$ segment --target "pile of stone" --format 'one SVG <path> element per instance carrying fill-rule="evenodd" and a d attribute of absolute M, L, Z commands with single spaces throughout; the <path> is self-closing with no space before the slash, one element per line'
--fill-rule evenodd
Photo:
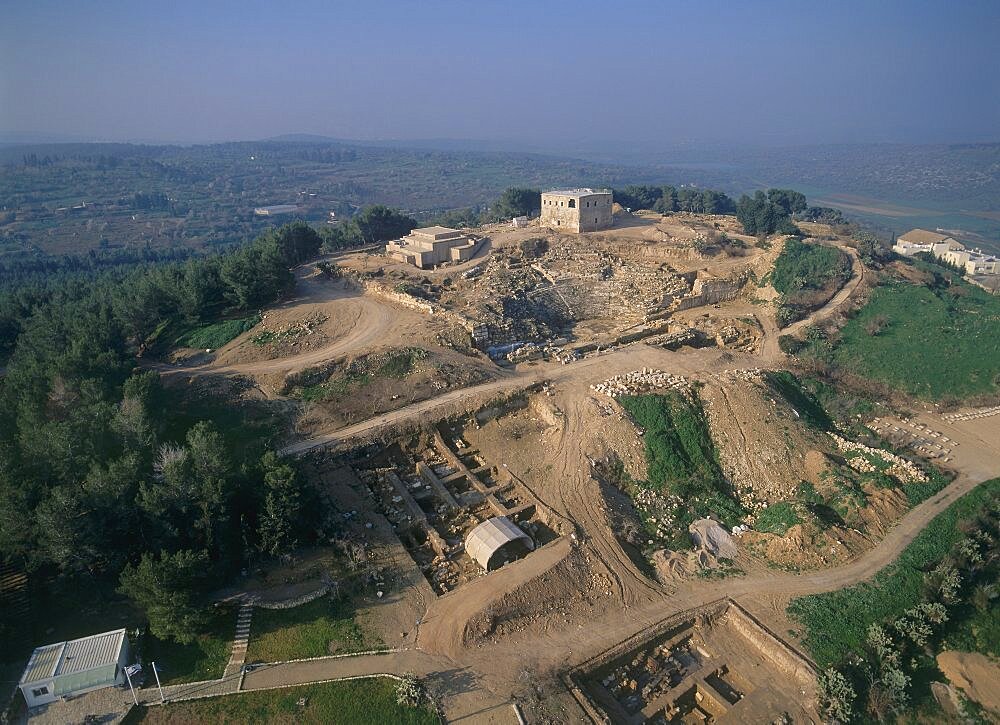
<path fill-rule="evenodd" d="M 764 371 L 758 368 L 750 369 L 736 369 L 727 371 L 724 373 L 726 377 L 732 380 L 754 383 L 758 383 L 763 382 Z"/>
<path fill-rule="evenodd" d="M 835 433 L 828 433 L 834 440 L 841 451 L 845 453 L 855 453 L 856 455 L 847 457 L 847 463 L 853 468 L 861 472 L 872 473 L 877 471 L 881 468 L 872 462 L 872 458 L 878 458 L 889 466 L 883 471 L 904 484 L 915 482 L 928 482 L 928 477 L 919 467 L 907 460 L 888 451 L 867 446 L 844 438 Z"/>
<path fill-rule="evenodd" d="M 262 315 L 259 331 L 255 333 L 251 339 L 254 343 L 261 345 L 273 342 L 292 340 L 299 337 L 311 335 L 320 326 L 328 320 L 328 316 L 321 313 L 315 313 L 303 319 L 291 322 L 273 324 L 266 314 Z"/>
<path fill-rule="evenodd" d="M 676 516 L 678 510 L 684 502 L 681 497 L 671 494 L 663 494 L 649 488 L 639 488 L 632 498 L 637 509 L 642 512 L 647 523 L 651 526 L 656 537 L 661 540 L 671 537 L 676 529 L 677 521 Z M 649 539 L 646 545 L 651 545 L 655 542 Z"/>
<path fill-rule="evenodd" d="M 676 350 L 684 346 L 699 346 L 702 339 L 697 330 L 690 328 L 681 330 L 662 335 L 657 335 L 646 339 L 648 345 L 661 347 L 671 350 Z"/>
<path fill-rule="evenodd" d="M 688 396 L 692 387 L 686 378 L 656 369 L 646 368 L 642 369 L 616 376 L 591 386 L 592 390 L 612 398 L 628 395 L 635 395 L 654 390 L 674 390 Z"/>
<path fill-rule="evenodd" d="M 946 420 L 954 422 L 971 420 L 994 416 L 1000 414 L 1000 405 L 995 407 L 985 408 L 968 412 L 962 413 L 946 414 L 942 416 Z"/>
<path fill-rule="evenodd" d="M 508 361 L 512 363 L 517 363 L 530 361 L 540 359 L 544 356 L 544 348 L 534 343 L 527 343 L 510 352 L 505 356 Z"/>
<path fill-rule="evenodd" d="M 719 330 L 716 335 L 716 344 L 720 347 L 724 347 L 740 340 L 743 336 L 742 330 L 740 328 L 730 325 L 726 325 Z"/>

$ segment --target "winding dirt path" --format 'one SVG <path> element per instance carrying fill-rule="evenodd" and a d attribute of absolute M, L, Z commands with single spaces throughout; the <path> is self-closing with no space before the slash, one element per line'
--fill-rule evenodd
<path fill-rule="evenodd" d="M 827 319 L 841 310 L 844 305 L 851 299 L 854 293 L 866 277 L 868 271 L 860 259 L 857 250 L 846 245 L 840 244 L 827 244 L 849 255 L 852 267 L 852 276 L 841 288 L 825 305 L 801 320 L 795 322 L 782 330 L 781 334 L 794 334 L 808 326 Z M 814 240 L 820 244 L 824 243 Z"/>
<path fill-rule="evenodd" d="M 852 300 L 854 294 L 866 277 L 868 272 L 855 249 L 845 244 L 824 242 L 816 239 L 809 239 L 814 243 L 833 247 L 849 255 L 852 267 L 852 276 L 825 305 L 785 328 L 778 328 L 772 308 L 754 314 L 761 325 L 763 334 L 760 347 L 760 357 L 770 365 L 778 365 L 784 357 L 778 343 L 778 338 L 783 335 L 792 335 L 816 323 L 827 319 L 839 312 Z"/>
<path fill-rule="evenodd" d="M 471 711 L 454 703 L 473 701 L 484 708 L 508 701 L 523 685 L 524 672 L 552 674 L 582 662 L 671 615 L 725 596 L 736 598 L 758 595 L 798 595 L 835 590 L 868 579 L 891 562 L 937 514 L 984 479 L 979 475 L 961 475 L 943 491 L 906 513 L 879 543 L 853 562 L 828 570 L 797 574 L 767 570 L 714 582 L 692 578 L 667 587 L 647 579 L 623 551 L 611 527 L 601 494 L 582 453 L 588 422 L 584 407 L 590 383 L 639 367 L 656 367 L 687 375 L 779 365 L 783 357 L 777 346 L 778 331 L 772 320 L 765 330 L 761 356 L 718 350 L 676 352 L 635 344 L 566 365 L 544 363 L 528 366 L 485 384 L 457 390 L 289 445 L 283 453 L 299 454 L 381 431 L 405 421 L 431 417 L 442 408 L 548 380 L 569 391 L 564 397 L 564 424 L 553 451 L 552 506 L 558 513 L 569 515 L 577 526 L 577 537 L 563 537 L 522 560 L 467 585 L 432 602 L 420 624 L 415 650 L 353 658 L 326 658 L 306 663 L 278 663 L 246 676 L 245 688 L 268 687 L 379 673 L 419 672 L 441 685 L 446 711 L 452 718 Z M 615 590 L 599 613 L 567 618 L 565 625 L 527 629 L 493 642 L 472 644 L 467 636 L 469 623 L 485 609 L 554 568 L 577 549 L 586 554 L 592 570 L 609 575 Z M 329 346 L 287 359 L 219 367 L 189 368 L 183 372 L 271 372 L 307 366 L 377 341 L 391 321 L 394 308 L 358 295 L 357 315 L 349 332 Z M 854 250 L 843 249 L 852 256 L 852 278 L 824 307 L 784 331 L 789 333 L 834 314 L 849 300 L 864 278 L 865 270 Z"/>
<path fill-rule="evenodd" d="M 241 685 L 219 681 L 195 683 L 187 687 L 218 686 L 193 692 L 189 696 L 208 696 L 241 690 L 256 690 L 356 677 L 413 672 L 423 677 L 442 700 L 447 720 L 454 722 L 515 722 L 513 712 L 503 708 L 524 685 L 525 673 L 550 676 L 582 663 L 674 614 L 726 597 L 737 599 L 757 594 L 796 596 L 830 591 L 868 580 L 898 557 L 900 553 L 942 510 L 983 481 L 963 475 L 935 496 L 909 511 L 880 543 L 853 562 L 830 570 L 800 574 L 765 571 L 718 581 L 688 580 L 671 589 L 654 585 L 640 587 L 650 596 L 625 610 L 612 610 L 598 621 L 570 622 L 564 629 L 525 633 L 488 646 L 468 647 L 464 638 L 466 623 L 494 599 L 489 592 L 508 591 L 527 583 L 565 558 L 576 544 L 563 537 L 519 563 L 537 562 L 529 567 L 513 565 L 436 600 L 422 625 L 419 647 L 391 652 L 268 664 L 246 675 Z M 573 707 L 573 700 L 560 692 L 561 704 Z M 570 716 L 584 721 L 582 711 Z M 594 538 L 578 545 L 590 547 Z M 477 719 L 491 712 L 488 720 Z"/>

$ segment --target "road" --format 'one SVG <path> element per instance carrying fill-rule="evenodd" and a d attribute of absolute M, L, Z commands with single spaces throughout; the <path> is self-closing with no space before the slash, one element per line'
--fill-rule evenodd
<path fill-rule="evenodd" d="M 860 259 L 856 249 L 842 244 L 826 244 L 840 250 L 850 256 L 852 268 L 852 276 L 830 300 L 821 308 L 811 313 L 807 317 L 792 324 L 782 330 L 780 334 L 794 334 L 807 327 L 829 318 L 842 310 L 843 306 L 851 299 L 854 293 L 866 277 L 868 271 Z"/>
<path fill-rule="evenodd" d="M 585 459 L 583 441 L 593 433 L 581 408 L 590 384 L 641 367 L 654 367 L 693 377 L 728 370 L 780 366 L 776 327 L 766 324 L 760 356 L 717 349 L 674 352 L 638 343 L 567 364 L 531 363 L 490 382 L 460 389 L 291 444 L 283 452 L 293 455 L 350 441 L 411 420 L 434 419 L 444 408 L 461 406 L 546 380 L 567 392 L 562 397 L 564 423 L 558 440 L 548 442 L 555 459 L 551 505 L 559 515 L 572 517 L 580 536 L 564 537 L 530 556 L 431 602 L 420 624 L 417 648 L 393 654 L 352 658 L 325 658 L 308 663 L 279 663 L 247 676 L 245 688 L 269 687 L 375 673 L 419 672 L 438 684 L 449 717 L 461 717 L 501 705 L 523 686 L 523 672 L 552 674 L 585 661 L 671 615 L 725 596 L 737 598 L 759 595 L 786 596 L 829 591 L 863 581 L 894 560 L 935 515 L 983 480 L 982 469 L 959 477 L 942 492 L 908 512 L 879 544 L 851 563 L 828 570 L 797 574 L 768 570 L 717 581 L 693 578 L 668 586 L 653 582 L 636 569 L 617 541 Z M 517 589 L 527 587 L 578 551 L 584 554 L 591 572 L 606 573 L 615 587 L 603 610 L 585 620 L 570 615 L 490 642 L 471 643 L 468 624 Z M 348 335 L 332 345 L 302 356 L 239 366 L 239 372 L 257 373 L 322 362 L 323 356 L 370 344 L 380 333 L 370 334 L 361 313 Z M 866 274 L 855 251 L 844 249 L 852 258 L 852 278 L 826 305 L 786 330 L 786 334 L 833 315 L 849 301 Z M 376 328 L 393 310 L 379 301 L 368 301 L 389 311 L 367 310 Z"/>
<path fill-rule="evenodd" d="M 983 481 L 962 475 L 939 493 L 908 512 L 878 544 L 855 561 L 833 569 L 802 574 L 773 571 L 718 581 L 690 580 L 675 588 L 647 587 L 650 598 L 629 608 L 627 617 L 620 612 L 577 627 L 574 620 L 563 631 L 532 632 L 528 639 L 512 637 L 486 648 L 464 646 L 464 623 L 489 600 L 451 595 L 439 598 L 428 614 L 429 620 L 439 619 L 437 632 L 425 626 L 417 649 L 266 664 L 245 676 L 241 689 L 247 691 L 382 674 L 399 675 L 410 672 L 421 676 L 442 699 L 449 722 L 506 723 L 517 722 L 508 706 L 510 690 L 518 688 L 521 672 L 555 673 L 574 667 L 675 614 L 726 597 L 738 599 L 756 594 L 798 596 L 835 590 L 867 580 L 898 557 L 901 551 L 944 509 Z M 168 698 L 204 697 L 240 691 L 236 678 L 165 688 Z M 512 565 L 489 576 L 502 592 L 531 579 Z M 571 551 L 571 544 L 565 538 L 537 553 L 546 554 L 545 570 Z M 140 692 L 144 704 L 156 705 L 156 690 L 148 688 Z"/>

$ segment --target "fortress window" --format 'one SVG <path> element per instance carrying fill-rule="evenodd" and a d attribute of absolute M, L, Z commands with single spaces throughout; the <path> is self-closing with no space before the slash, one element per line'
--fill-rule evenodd
<path fill-rule="evenodd" d="M 568 205 L 570 208 L 574 208 L 576 207 L 576 203 L 575 200 L 571 199 L 570 201 L 569 199 Z"/>

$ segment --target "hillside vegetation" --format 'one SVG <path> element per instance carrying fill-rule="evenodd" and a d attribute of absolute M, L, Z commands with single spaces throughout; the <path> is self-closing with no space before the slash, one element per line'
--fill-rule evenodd
<path fill-rule="evenodd" d="M 622 396 L 618 401 L 643 431 L 648 472 L 646 481 L 636 483 L 641 488 L 648 488 L 658 494 L 672 497 L 673 505 L 669 516 L 675 523 L 677 535 L 670 543 L 675 549 L 688 547 L 687 527 L 692 521 L 712 513 L 728 524 L 742 519 L 744 513 L 738 503 L 730 496 L 700 403 L 673 392 L 665 395 Z"/>
<path fill-rule="evenodd" d="M 276 690 L 257 691 L 171 704 L 160 707 L 141 707 L 133 709 L 124 721 L 128 725 L 140 723 L 198 723 L 217 722 L 240 723 L 338 723 L 345 725 L 368 723 L 396 723 L 400 725 L 435 725 L 441 721 L 426 703 L 416 707 L 397 703 L 397 682 L 386 678 L 368 678 L 359 680 L 307 685 Z"/>
<path fill-rule="evenodd" d="M 842 722 L 865 721 L 865 715 L 884 722 L 890 714 L 914 708 L 937 715 L 938 706 L 930 695 L 929 682 L 940 678 L 934 655 L 949 648 L 976 651 L 995 656 L 1000 655 L 1000 620 L 995 602 L 1000 524 L 1000 478 L 984 483 L 958 500 L 931 521 L 893 563 L 881 570 L 872 581 L 824 594 L 810 595 L 793 600 L 787 611 L 804 626 L 804 642 L 820 666 L 828 668 L 820 676 L 819 700 L 828 717 Z"/>
<path fill-rule="evenodd" d="M 777 314 L 779 323 L 784 326 L 826 303 L 850 277 L 851 267 L 849 256 L 837 249 L 817 244 L 807 244 L 797 237 L 791 237 L 786 242 L 783 250 L 776 260 L 770 278 L 771 284 L 781 295 Z"/>
<path fill-rule="evenodd" d="M 920 285 L 893 278 L 875 290 L 861 311 L 834 337 L 813 339 L 803 354 L 823 362 L 834 370 L 870 378 L 917 397 L 934 400 L 961 399 L 1000 392 L 1000 298 L 956 279 L 949 285 L 938 274 L 930 284 Z"/>

